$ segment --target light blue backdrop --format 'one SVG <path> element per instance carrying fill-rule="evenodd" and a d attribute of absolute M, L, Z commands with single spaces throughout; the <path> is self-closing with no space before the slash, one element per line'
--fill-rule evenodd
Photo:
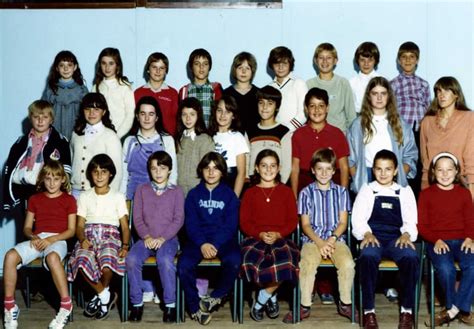
<path fill-rule="evenodd" d="M 254 83 L 259 86 L 266 84 L 270 79 L 266 69 L 266 61 L 270 49 L 279 45 L 286 45 L 292 50 L 296 59 L 295 75 L 307 80 L 315 74 L 312 64 L 312 57 L 316 45 L 322 42 L 332 42 L 339 52 L 339 63 L 335 72 L 348 78 L 355 74 L 352 61 L 354 50 L 361 42 L 370 40 L 378 44 L 381 52 L 379 72 L 389 78 L 396 76 L 396 55 L 398 47 L 402 42 L 411 40 L 417 43 L 422 51 L 417 73 L 432 85 L 442 75 L 453 75 L 460 80 L 470 105 L 474 94 L 473 79 L 473 1 L 342 1 L 318 0 L 310 1 L 284 0 L 283 9 L 170 9 L 76 10 L 0 10 L 0 160 L 4 163 L 11 145 L 21 133 L 21 122 L 25 119 L 27 106 L 41 95 L 49 68 L 56 53 L 67 48 L 75 53 L 89 88 L 93 79 L 95 62 L 101 49 L 110 46 L 119 48 L 122 54 L 125 74 L 133 81 L 135 88 L 144 83 L 142 76 L 144 62 L 151 52 L 160 51 L 168 55 L 170 61 L 169 84 L 177 88 L 188 82 L 186 74 L 186 61 L 191 50 L 200 47 L 208 49 L 213 57 L 211 80 L 221 82 L 225 88 L 229 83 L 229 69 L 234 55 L 243 50 L 251 51 L 257 58 L 259 67 Z M 0 267 L 3 263 L 3 255 L 14 243 L 14 228 L 11 218 L 0 218 Z"/>

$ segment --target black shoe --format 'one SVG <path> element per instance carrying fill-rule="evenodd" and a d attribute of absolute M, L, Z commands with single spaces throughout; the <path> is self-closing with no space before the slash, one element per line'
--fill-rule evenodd
<path fill-rule="evenodd" d="M 101 304 L 100 299 L 98 295 L 95 295 L 92 300 L 89 301 L 86 306 L 83 313 L 85 317 L 94 317 L 98 312 L 101 306 Z"/>
<path fill-rule="evenodd" d="M 110 299 L 108 304 L 104 305 L 105 307 L 106 305 L 106 309 L 105 312 L 101 306 L 95 317 L 98 320 L 103 320 L 107 318 L 110 314 L 110 310 L 113 309 L 116 304 L 118 297 L 117 293 L 113 292 L 115 293 L 111 293 Z"/>
<path fill-rule="evenodd" d="M 279 315 L 279 306 L 278 301 L 273 302 L 270 297 L 266 304 L 265 311 L 267 315 L 270 319 L 276 319 Z"/>
<path fill-rule="evenodd" d="M 177 312 L 175 307 L 166 307 L 163 313 L 163 322 L 166 323 L 172 323 L 176 322 L 177 316 Z"/>
<path fill-rule="evenodd" d="M 265 309 L 265 305 L 264 305 L 260 303 L 256 300 L 254 300 L 254 303 L 251 309 L 250 313 L 250 317 L 255 321 L 259 322 L 263 320 L 264 313 Z M 257 304 L 261 305 L 261 308 L 257 310 L 255 307 Z"/>
<path fill-rule="evenodd" d="M 142 306 L 132 306 L 132 308 L 128 320 L 132 322 L 138 322 L 142 320 L 143 311 L 144 307 Z"/>

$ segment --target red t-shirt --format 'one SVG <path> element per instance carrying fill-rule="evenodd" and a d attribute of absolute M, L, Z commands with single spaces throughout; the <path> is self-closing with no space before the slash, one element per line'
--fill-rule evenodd
<path fill-rule="evenodd" d="M 138 103 L 139 99 L 145 96 L 149 96 L 153 97 L 158 101 L 162 114 L 163 126 L 173 137 L 176 133 L 177 122 L 178 102 L 178 94 L 177 90 L 169 86 L 166 87 L 155 93 L 149 86 L 143 86 L 135 90 L 134 94 L 135 98 L 135 102 Z"/>
<path fill-rule="evenodd" d="M 53 198 L 48 198 L 44 192 L 31 196 L 28 202 L 28 211 L 34 214 L 34 233 L 37 234 L 45 232 L 54 233 L 60 233 L 66 231 L 68 227 L 68 215 L 77 213 L 77 208 L 76 201 L 73 196 L 63 192 L 60 196 Z"/>
<path fill-rule="evenodd" d="M 350 153 L 349 146 L 344 133 L 338 128 L 327 123 L 319 133 L 314 129 L 308 123 L 296 130 L 292 137 L 292 157 L 300 159 L 300 164 L 299 191 L 313 181 L 310 166 L 311 159 L 315 151 L 322 148 L 331 148 L 334 152 L 336 156 L 336 167 L 339 168 L 338 160 L 343 157 L 348 157 Z M 336 183 L 340 184 L 340 174 L 337 169 L 333 179 Z"/>

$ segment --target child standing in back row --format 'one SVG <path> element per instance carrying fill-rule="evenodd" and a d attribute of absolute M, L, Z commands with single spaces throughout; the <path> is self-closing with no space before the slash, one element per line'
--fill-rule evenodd
<path fill-rule="evenodd" d="M 42 98 L 52 104 L 54 109 L 55 118 L 54 127 L 70 141 L 72 134 L 75 121 L 79 113 L 80 105 L 82 98 L 88 91 L 85 85 L 79 65 L 75 55 L 71 51 L 64 50 L 57 54 L 51 67 L 47 80 L 47 85 L 43 93 Z"/>
<path fill-rule="evenodd" d="M 212 68 L 212 58 L 210 54 L 207 50 L 200 48 L 191 51 L 188 62 L 188 68 L 191 72 L 192 78 L 192 82 L 180 88 L 179 93 L 179 99 L 182 100 L 188 97 L 195 97 L 200 101 L 203 109 L 204 119 L 206 126 L 209 126 L 212 105 L 222 97 L 222 85 L 218 82 L 209 82 L 209 74 Z"/>
<path fill-rule="evenodd" d="M 28 240 L 17 245 L 6 253 L 4 263 L 3 273 L 4 293 L 4 323 L 6 329 L 16 329 L 18 325 L 18 318 L 20 311 L 14 299 L 17 277 L 17 268 L 28 264 L 39 257 L 43 258 L 43 266 L 50 271 L 61 299 L 60 309 L 56 317 L 49 325 L 49 329 L 60 329 L 65 326 L 71 313 L 73 306 L 69 295 L 65 271 L 62 262 L 67 253 L 67 247 L 66 240 L 74 236 L 76 221 L 76 200 L 68 194 L 70 188 L 69 179 L 61 163 L 51 159 L 42 168 L 39 174 L 37 187 L 39 193 L 32 196 L 29 200 L 23 232 Z"/>
<path fill-rule="evenodd" d="M 121 138 L 127 134 L 132 126 L 135 103 L 134 96 L 130 83 L 127 77 L 123 75 L 123 65 L 119 50 L 115 48 L 105 48 L 100 52 L 96 66 L 96 70 L 92 92 L 98 92 L 105 96 L 110 112 L 110 117 L 117 131 L 117 135 Z"/>

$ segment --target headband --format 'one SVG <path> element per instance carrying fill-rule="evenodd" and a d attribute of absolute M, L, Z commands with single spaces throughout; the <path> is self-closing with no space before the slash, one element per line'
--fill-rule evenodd
<path fill-rule="evenodd" d="M 433 165 L 437 162 L 440 158 L 445 157 L 452 159 L 456 166 L 458 166 L 458 159 L 452 154 L 448 152 L 441 152 L 434 157 L 432 161 Z"/>

